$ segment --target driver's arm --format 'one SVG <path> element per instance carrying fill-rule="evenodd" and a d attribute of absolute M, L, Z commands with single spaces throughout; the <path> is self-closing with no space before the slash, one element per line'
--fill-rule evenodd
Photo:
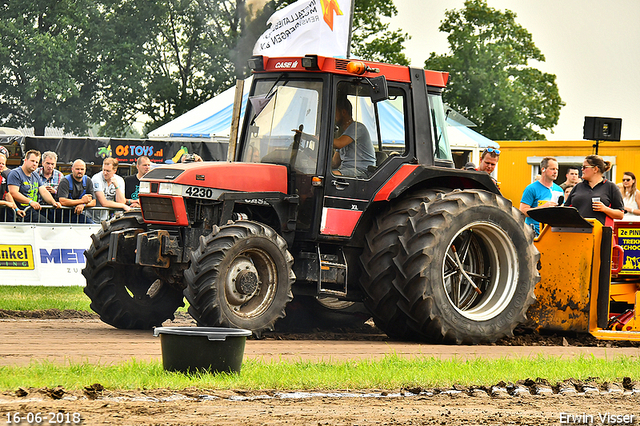
<path fill-rule="evenodd" d="M 340 149 L 348 145 L 353 142 L 353 140 L 350 136 L 344 135 L 341 136 L 337 138 L 335 138 L 333 143 L 333 147 L 337 149 Z"/>
<path fill-rule="evenodd" d="M 341 164 L 341 160 L 339 152 L 336 150 L 332 158 L 332 168 L 335 169 L 339 168 L 340 164 Z"/>

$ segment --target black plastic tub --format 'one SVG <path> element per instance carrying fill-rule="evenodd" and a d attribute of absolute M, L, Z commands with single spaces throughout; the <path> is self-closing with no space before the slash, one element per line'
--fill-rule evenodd
<path fill-rule="evenodd" d="M 246 339 L 251 334 L 250 330 L 214 327 L 156 327 L 154 331 L 154 336 L 160 336 L 163 362 L 164 369 L 168 371 L 189 372 L 220 372 L 239 373 L 241 369 Z"/>

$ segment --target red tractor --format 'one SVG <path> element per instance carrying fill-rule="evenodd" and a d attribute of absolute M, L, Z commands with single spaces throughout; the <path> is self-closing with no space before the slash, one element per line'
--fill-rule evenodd
<path fill-rule="evenodd" d="M 171 318 L 186 298 L 190 315 L 201 325 L 251 329 L 256 335 L 273 328 L 293 299 L 313 299 L 326 308 L 340 310 L 362 301 L 378 327 L 394 338 L 439 342 L 468 343 L 491 342 L 511 334 L 534 300 L 534 287 L 540 278 L 536 268 L 539 256 L 523 217 L 499 191 L 488 173 L 455 169 L 446 131 L 447 123 L 441 96 L 448 74 L 407 67 L 307 55 L 290 58 L 253 57 L 250 62 L 254 77 L 233 161 L 164 165 L 151 170 L 140 182 L 141 211 L 124 214 L 104 223 L 86 254 L 86 293 L 103 321 L 119 328 L 152 328 Z"/>

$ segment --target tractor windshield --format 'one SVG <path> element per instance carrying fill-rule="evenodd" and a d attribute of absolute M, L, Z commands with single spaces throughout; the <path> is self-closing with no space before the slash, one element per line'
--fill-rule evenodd
<path fill-rule="evenodd" d="M 251 117 L 248 130 L 242 142 L 241 162 L 257 162 L 290 165 L 292 169 L 305 174 L 314 174 L 316 171 L 321 114 L 320 108 L 322 92 L 322 81 L 280 81 L 264 80 L 256 83 L 255 95 L 250 98 Z"/>

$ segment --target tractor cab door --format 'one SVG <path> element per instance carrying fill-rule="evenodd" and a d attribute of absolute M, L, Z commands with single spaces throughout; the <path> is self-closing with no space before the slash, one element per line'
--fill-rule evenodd
<path fill-rule="evenodd" d="M 319 225 L 319 234 L 328 238 L 350 238 L 357 223 L 375 193 L 402 165 L 411 162 L 415 155 L 412 145 L 407 142 L 411 138 L 412 130 L 408 124 L 411 111 L 408 84 L 388 83 L 388 98 L 375 102 L 371 97 L 376 95 L 366 79 L 342 77 L 335 86 L 333 126 L 334 131 L 333 143 L 329 142 L 329 159 L 325 173 L 325 189 L 322 201 L 321 223 Z"/>
<path fill-rule="evenodd" d="M 317 166 L 327 160 L 321 158 L 324 154 L 320 147 L 320 136 L 324 115 L 323 111 L 324 87 L 323 76 L 310 78 L 309 75 L 278 74 L 255 79 L 247 110 L 245 126 L 240 142 L 237 160 L 244 162 L 278 164 L 287 166 L 289 170 L 288 194 L 298 196 L 298 205 L 296 229 L 298 233 L 313 233 L 318 200 L 318 188 L 313 186 L 313 178 L 323 173 Z"/>

